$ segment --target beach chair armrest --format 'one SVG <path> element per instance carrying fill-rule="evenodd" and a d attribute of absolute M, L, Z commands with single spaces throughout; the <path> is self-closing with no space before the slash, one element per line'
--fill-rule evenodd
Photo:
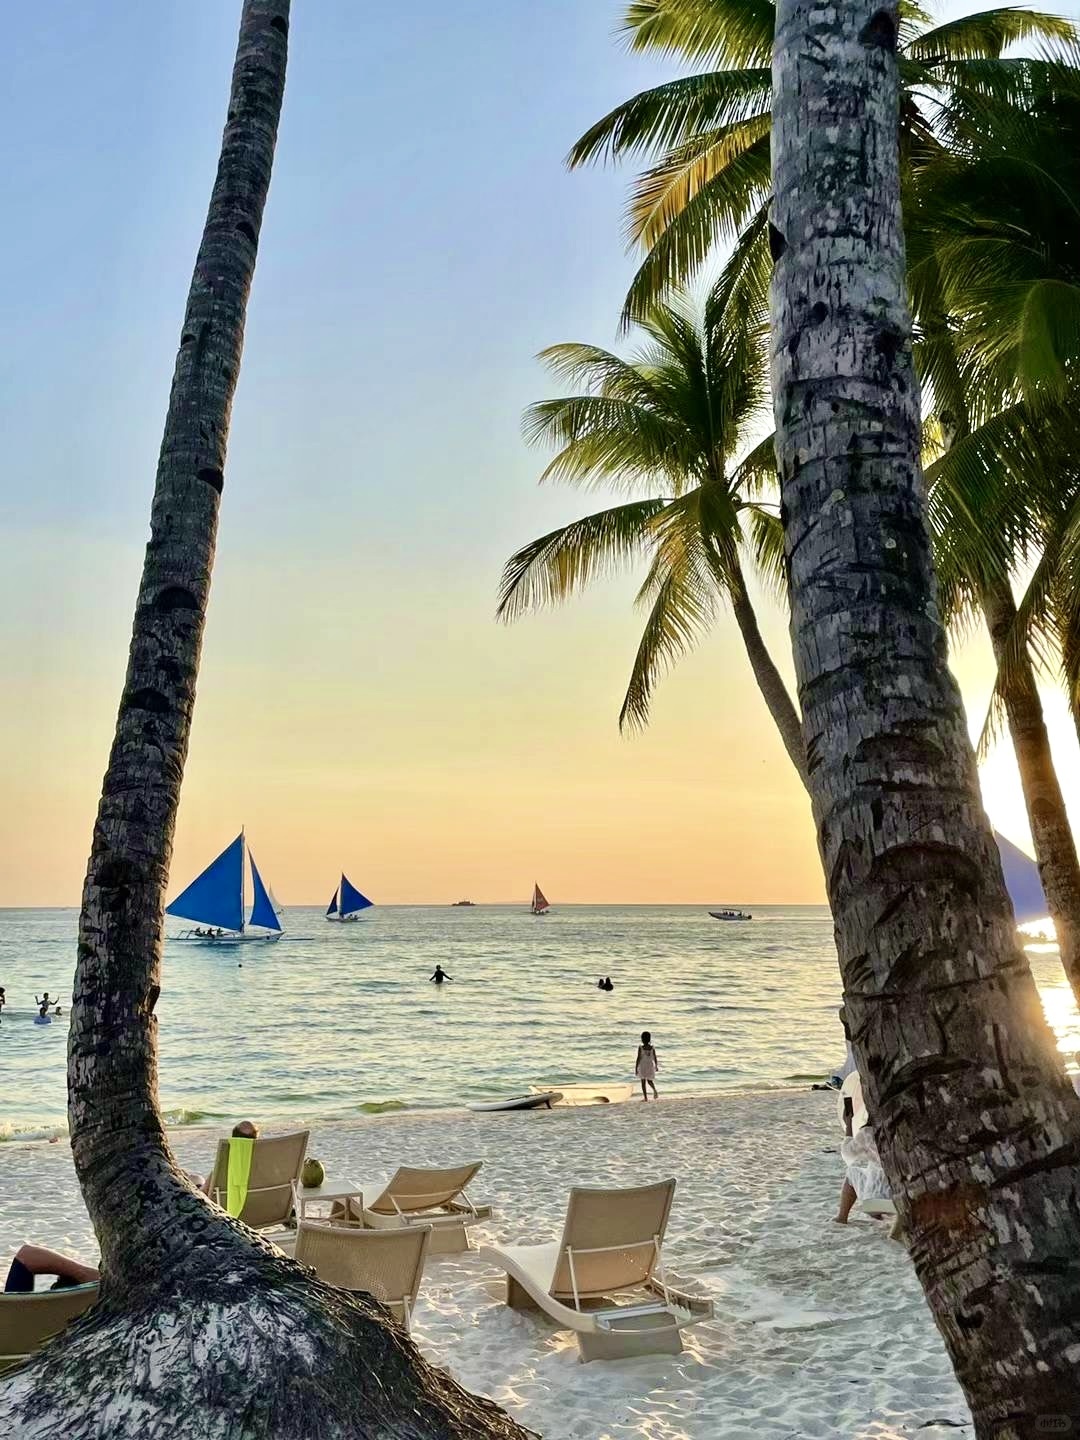
<path fill-rule="evenodd" d="M 489 1204 L 474 1204 L 466 1199 L 465 1203 L 454 1201 L 449 1202 L 444 1208 L 449 1215 L 478 1220 L 487 1219 L 493 1215 L 493 1207 Z"/>
<path fill-rule="evenodd" d="M 690 1287 L 690 1283 L 680 1277 L 668 1274 L 664 1285 L 656 1276 L 650 1277 L 646 1287 L 650 1292 L 662 1298 L 666 1297 L 672 1305 L 687 1312 L 697 1318 L 712 1318 L 714 1313 L 713 1300 L 699 1290 Z"/>

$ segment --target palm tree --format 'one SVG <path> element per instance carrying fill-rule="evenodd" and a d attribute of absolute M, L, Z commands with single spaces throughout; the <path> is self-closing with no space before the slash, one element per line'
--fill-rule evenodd
<path fill-rule="evenodd" d="M 320 1433 L 361 1437 L 518 1437 L 525 1434 L 489 1402 L 474 1399 L 425 1363 L 374 1304 L 323 1284 L 207 1201 L 179 1169 L 170 1151 L 157 1104 L 155 1007 L 161 984 L 163 901 L 192 715 L 222 489 L 231 404 L 239 373 L 245 316 L 274 153 L 285 78 L 290 0 L 244 0 L 228 113 L 214 188 L 188 298 L 156 477 L 151 524 L 124 688 L 96 823 L 83 897 L 69 1045 L 69 1117 L 74 1163 L 101 1248 L 103 1275 L 101 1301 L 36 1359 L 0 1378 L 5 1434 L 66 1436 L 79 1440 L 138 1440 L 144 1436 L 272 1435 L 283 1440 Z"/>
<path fill-rule="evenodd" d="M 773 354 L 774 407 L 797 673 L 810 766 L 810 789 L 844 980 L 845 1008 L 883 1162 L 910 1237 L 912 1259 L 972 1409 L 978 1436 L 1025 1436 L 1048 1422 L 1067 1429 L 1080 1415 L 1075 1369 L 1080 1323 L 1070 1257 L 1080 1249 L 1080 1109 L 1058 1061 L 1029 970 L 1017 946 L 996 848 L 981 805 L 959 692 L 948 670 L 925 519 L 918 392 L 912 362 L 901 212 L 897 117 L 900 99 L 896 12 L 864 0 L 824 7 L 809 0 L 780 0 L 774 57 Z"/>
<path fill-rule="evenodd" d="M 772 470 L 772 457 L 755 451 L 741 466 L 734 461 L 756 421 L 761 420 L 767 396 L 763 326 L 750 308 L 735 318 L 727 279 L 721 278 L 697 311 L 687 295 L 655 308 L 640 324 L 647 343 L 630 361 L 590 344 L 563 344 L 545 351 L 542 357 L 559 378 L 581 387 L 578 392 L 532 406 L 525 416 L 529 441 L 560 447 L 542 477 L 584 486 L 609 483 L 632 496 L 627 502 L 584 517 L 538 538 L 512 555 L 502 575 L 498 614 L 508 620 L 541 605 L 563 601 L 594 579 L 639 558 L 650 562 L 637 599 L 649 610 L 620 715 L 620 724 L 645 725 L 658 676 L 715 621 L 720 603 L 730 604 L 758 685 L 790 757 L 805 785 L 806 769 L 800 717 L 763 640 L 745 579 L 745 562 L 778 583 L 778 517 L 759 496 L 759 469 Z"/>
<path fill-rule="evenodd" d="M 1069 67 L 1043 67 L 1022 109 L 994 105 L 979 97 L 958 96 L 949 111 L 950 142 L 911 182 L 905 216 L 909 245 L 909 279 L 918 319 L 920 368 L 936 413 L 942 453 L 928 469 L 938 565 L 950 620 L 976 613 L 985 620 L 999 671 L 996 697 L 1012 738 L 1039 866 L 1066 973 L 1080 1000 L 1080 865 L 1053 760 L 1030 652 L 1021 637 L 1010 572 L 1037 559 L 1036 580 L 1020 608 L 1029 616 L 1040 593 L 1054 619 L 1065 611 L 1060 556 L 1070 551 L 1057 529 L 1077 507 L 1076 464 L 1078 433 L 1075 404 L 1062 403 L 1061 382 L 1074 362 L 1056 354 L 1054 340 L 1068 343 L 1068 322 L 1047 313 L 1062 304 L 1074 248 L 1057 234 L 1057 225 L 1075 226 L 1078 170 L 1075 154 L 1080 76 Z M 1066 637 L 1058 633 L 1059 648 L 1068 652 Z"/>
<path fill-rule="evenodd" d="M 626 300 L 624 320 L 637 319 L 671 288 L 685 285 L 718 242 L 737 242 L 753 219 L 752 242 L 761 249 L 768 241 L 763 221 L 770 192 L 771 81 L 769 67 L 776 10 L 772 0 L 629 0 L 623 24 L 632 50 L 667 54 L 712 68 L 646 90 L 619 105 L 595 124 L 572 147 L 567 163 L 578 166 L 599 160 L 648 159 L 652 162 L 634 185 L 627 217 L 627 239 L 646 254 Z M 904 3 L 900 15 L 901 143 L 905 164 L 919 165 L 941 149 L 941 107 L 956 93 L 983 96 L 1005 106 L 1025 94 L 1031 76 L 1045 67 L 1043 61 L 1003 56 L 1009 44 L 1030 40 L 1067 44 L 1076 40 L 1076 26 L 1066 19 L 1019 7 L 995 8 L 935 25 L 916 3 Z"/>

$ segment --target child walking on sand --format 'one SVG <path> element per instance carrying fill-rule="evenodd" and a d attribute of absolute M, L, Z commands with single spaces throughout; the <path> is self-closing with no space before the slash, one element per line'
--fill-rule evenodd
<path fill-rule="evenodd" d="M 641 1033 L 641 1043 L 637 1052 L 635 1073 L 640 1080 L 643 1100 L 648 1101 L 647 1086 L 651 1088 L 654 1100 L 659 1098 L 654 1078 L 659 1068 L 657 1052 L 653 1046 L 650 1032 L 646 1031 Z"/>

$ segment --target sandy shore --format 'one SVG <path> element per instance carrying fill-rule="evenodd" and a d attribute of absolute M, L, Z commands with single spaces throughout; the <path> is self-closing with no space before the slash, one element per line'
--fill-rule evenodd
<path fill-rule="evenodd" d="M 426 1354 L 471 1389 L 487 1394 L 550 1440 L 714 1440 L 802 1440 L 806 1437 L 962 1437 L 974 1435 L 970 1418 L 905 1252 L 874 1222 L 854 1217 L 847 1230 L 832 1223 L 841 1175 L 834 1101 L 826 1094 L 773 1092 L 524 1114 L 403 1114 L 314 1129 L 310 1149 L 335 1177 L 364 1179 L 387 1175 L 405 1158 L 437 1163 L 483 1158 L 484 1170 L 474 1198 L 492 1201 L 497 1213 L 477 1234 L 499 1240 L 556 1239 L 570 1183 L 627 1184 L 674 1175 L 679 1180 L 669 1233 L 669 1261 L 678 1272 L 697 1277 L 716 1299 L 716 1319 L 689 1332 L 683 1356 L 581 1366 L 571 1336 L 503 1306 L 495 1273 L 474 1255 L 431 1260 L 416 1317 L 416 1338 Z M 96 1249 L 65 1144 L 0 1146 L 0 1261 L 24 1238 L 95 1258 Z M 171 1137 L 182 1164 L 206 1170 L 217 1131 L 176 1130 Z"/>

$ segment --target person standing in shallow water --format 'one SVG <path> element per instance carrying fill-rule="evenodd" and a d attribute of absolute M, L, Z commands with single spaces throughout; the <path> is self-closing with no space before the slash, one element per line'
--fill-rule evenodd
<path fill-rule="evenodd" d="M 635 1073 L 640 1080 L 643 1100 L 648 1101 L 647 1086 L 651 1088 L 654 1100 L 659 1098 L 655 1082 L 655 1076 L 659 1068 L 657 1052 L 653 1046 L 650 1031 L 644 1031 L 641 1035 L 641 1041 L 637 1053 L 635 1068 Z"/>
<path fill-rule="evenodd" d="M 445 981 L 452 980 L 452 977 L 442 969 L 441 964 L 437 963 L 435 970 L 429 981 L 434 983 L 440 987 Z"/>

